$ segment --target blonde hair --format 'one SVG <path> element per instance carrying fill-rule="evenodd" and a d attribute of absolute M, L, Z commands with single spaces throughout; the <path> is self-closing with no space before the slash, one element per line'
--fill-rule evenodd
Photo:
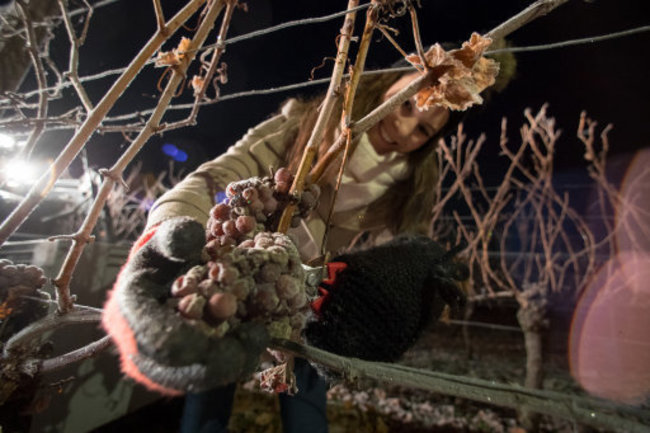
<path fill-rule="evenodd" d="M 365 220 L 367 226 L 380 223 L 396 234 L 405 232 L 426 233 L 430 214 L 435 198 L 434 186 L 438 175 L 438 168 L 435 144 L 440 136 L 440 132 L 426 144 L 408 155 L 408 163 L 412 170 L 412 176 L 392 186 L 385 194 L 370 205 L 368 215 L 373 217 Z M 402 72 L 393 72 L 384 74 L 364 76 L 360 82 L 354 105 L 352 118 L 358 120 L 379 105 L 387 89 L 405 73 Z M 310 136 L 318 115 L 319 108 L 323 100 L 323 96 L 301 101 L 302 105 L 298 131 L 287 146 L 290 150 L 286 162 L 290 169 L 295 173 L 300 162 L 303 150 Z M 338 99 L 328 127 L 326 135 L 318 150 L 316 158 L 322 156 L 333 143 L 342 112 L 342 98 Z"/>
<path fill-rule="evenodd" d="M 408 154 L 408 163 L 412 170 L 412 176 L 393 185 L 385 194 L 370 205 L 366 216 L 373 216 L 364 220 L 368 226 L 380 223 L 395 233 L 427 233 L 430 223 L 431 212 L 435 202 L 435 185 L 439 177 L 436 145 L 439 140 L 455 129 L 465 116 L 465 112 L 452 111 L 448 120 L 442 129 L 423 146 Z M 354 106 L 352 119 L 358 120 L 380 104 L 385 93 L 392 84 L 408 72 L 390 72 L 378 75 L 367 75 L 361 78 Z M 303 105 L 299 129 L 292 142 L 287 144 L 290 151 L 286 162 L 294 174 L 302 158 L 303 150 L 310 136 L 318 115 L 319 108 L 323 100 L 323 96 L 301 101 Z M 508 52 L 489 56 L 500 62 L 500 71 L 496 83 L 481 93 L 487 103 L 493 94 L 502 91 L 516 74 L 516 58 Z M 340 97 L 328 126 L 326 136 L 319 148 L 316 158 L 324 154 L 333 142 L 342 111 Z M 507 41 L 499 40 L 492 43 L 495 48 L 508 46 Z"/>

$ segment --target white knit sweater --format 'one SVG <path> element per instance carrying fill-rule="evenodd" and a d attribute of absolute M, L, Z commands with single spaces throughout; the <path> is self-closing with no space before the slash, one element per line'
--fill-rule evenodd
<path fill-rule="evenodd" d="M 357 208 L 365 207 L 383 195 L 391 185 L 406 178 L 409 174 L 409 169 L 406 156 L 396 152 L 383 155 L 377 154 L 369 140 L 367 134 L 363 134 L 355 151 L 349 161 L 344 172 L 341 185 L 334 208 L 334 212 L 348 211 Z"/>

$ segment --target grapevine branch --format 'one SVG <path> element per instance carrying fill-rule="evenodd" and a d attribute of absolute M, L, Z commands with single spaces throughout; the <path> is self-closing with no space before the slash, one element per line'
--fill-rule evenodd
<path fill-rule="evenodd" d="M 68 166 L 81 150 L 96 128 L 116 101 L 143 67 L 147 61 L 167 38 L 158 31 L 147 43 L 131 62 L 128 68 L 116 81 L 89 115 L 51 166 L 49 171 L 43 174 L 30 189 L 25 198 L 0 225 L 0 246 L 4 243 L 27 218 L 35 208 L 52 189 L 56 180 Z M 194 14 L 205 0 L 192 0 L 179 11 L 170 21 L 167 25 L 168 30 L 172 32 L 178 29 L 187 19 Z"/>
<path fill-rule="evenodd" d="M 80 37 L 76 37 L 66 4 L 66 0 L 57 0 L 60 7 L 65 26 L 70 42 L 69 65 L 66 75 L 70 80 L 74 87 L 87 113 L 92 112 L 92 103 L 78 77 L 78 55 L 79 49 L 85 41 L 93 10 L 86 0 L 84 2 L 88 10 L 85 20 L 83 29 Z"/>
<path fill-rule="evenodd" d="M 57 295 L 59 302 L 59 311 L 64 313 L 70 311 L 73 307 L 69 287 L 73 272 L 83 252 L 86 242 L 78 242 L 77 239 L 88 239 L 98 220 L 105 203 L 116 181 L 121 180 L 123 171 L 152 135 L 160 130 L 160 122 L 171 100 L 177 92 L 179 86 L 184 80 L 188 66 L 196 55 L 197 50 L 205 41 L 219 13 L 223 7 L 224 1 L 213 1 L 209 5 L 205 16 L 192 41 L 190 48 L 183 58 L 180 64 L 173 69 L 173 73 L 159 101 L 158 107 L 145 126 L 111 169 L 105 172 L 106 176 L 78 234 L 74 236 L 74 240 L 60 271 L 54 282 L 57 288 Z"/>
<path fill-rule="evenodd" d="M 366 131 L 405 101 L 409 99 L 425 86 L 435 84 L 450 67 L 446 65 L 440 65 L 429 69 L 423 74 L 414 80 L 410 84 L 390 98 L 362 119 L 355 123 L 352 129 L 353 135 L 353 140 Z M 493 39 L 503 38 L 538 17 L 544 15 L 568 0 L 538 0 L 523 11 L 501 24 L 483 36 Z M 327 168 L 338 156 L 343 149 L 346 138 L 342 133 L 325 155 L 317 163 L 310 174 L 311 181 L 318 181 Z"/>
<path fill-rule="evenodd" d="M 287 340 L 273 339 L 271 348 L 284 351 L 307 359 L 343 374 L 346 379 L 353 381 L 364 378 L 373 379 L 392 384 L 398 383 L 411 388 L 429 391 L 520 410 L 525 408 L 541 413 L 574 421 L 599 428 L 607 428 L 632 432 L 648 432 L 645 424 L 635 419 L 630 419 L 614 414 L 610 414 L 610 408 L 608 403 L 594 399 L 584 398 L 557 392 L 536 390 L 475 378 L 469 378 L 408 367 L 397 364 L 371 362 L 353 358 L 347 358 L 312 347 Z M 637 414 L 640 419 L 643 414 Z"/>
<path fill-rule="evenodd" d="M 373 33 L 378 23 L 379 6 L 374 2 L 366 14 L 366 19 L 359 48 L 354 65 L 350 74 L 350 78 L 347 84 L 343 105 L 343 110 L 341 122 L 341 128 L 346 137 L 344 154 L 341 162 L 333 195 L 329 209 L 322 241 L 321 242 L 321 254 L 325 257 L 330 227 L 330 223 L 334 210 L 334 206 L 342 181 L 344 171 L 351 151 L 352 144 L 350 126 L 352 122 L 352 112 L 359 81 L 364 69 Z"/>
<path fill-rule="evenodd" d="M 84 308 L 77 310 L 65 315 L 50 314 L 37 322 L 32 323 L 10 338 L 4 346 L 3 353 L 3 358 L 6 359 L 10 357 L 13 352 L 18 352 L 28 344 L 48 332 L 71 324 L 92 323 L 98 323 L 101 319 L 101 311 L 97 310 Z"/>
<path fill-rule="evenodd" d="M 345 66 L 347 61 L 348 53 L 354 27 L 356 12 L 349 12 L 345 18 L 343 26 L 341 29 L 336 59 L 329 86 L 322 106 L 314 128 L 305 148 L 301 162 L 290 190 L 290 194 L 294 195 L 301 192 L 308 175 L 308 172 L 315 156 L 319 145 L 322 140 L 336 100 L 341 91 L 340 87 Z M 285 208 L 279 223 L 278 231 L 283 233 L 287 231 L 294 212 L 297 206 L 294 205 L 290 205 Z M 349 11 L 358 5 L 358 0 L 349 0 L 347 10 Z"/>
<path fill-rule="evenodd" d="M 196 76 L 199 83 L 195 92 L 195 99 L 190 113 L 186 119 L 178 122 L 160 126 L 165 130 L 169 130 L 196 125 L 196 120 L 201 104 L 205 97 L 209 85 L 212 81 L 220 60 L 226 48 L 225 42 L 232 15 L 238 3 L 237 1 L 229 0 L 227 2 L 225 14 L 219 34 L 217 37 L 218 42 L 215 46 L 212 56 L 204 77 Z M 218 96 L 215 101 L 219 99 Z"/>
<path fill-rule="evenodd" d="M 335 19 L 348 13 L 364 9 L 370 6 L 370 3 L 358 6 L 350 11 L 347 10 L 323 16 L 296 20 L 283 23 L 278 25 L 255 31 L 227 39 L 224 43 L 230 45 L 257 37 L 273 33 L 277 31 L 302 25 L 325 22 Z M 80 78 L 80 83 L 106 78 L 110 76 L 122 74 L 127 68 L 116 68 Z M 57 88 L 46 88 L 44 89 L 37 89 L 33 91 L 24 93 L 23 96 L 27 98 L 33 97 L 43 91 L 53 91 Z M 112 3 L 119 0 L 107 0 L 93 5 L 97 8 L 106 4 Z M 71 12 L 71 16 L 82 13 L 84 9 L 79 9 Z M 210 49 L 215 48 L 217 44 L 207 45 L 202 49 Z M 62 88 L 65 88 L 72 84 L 62 83 Z M 155 60 L 149 60 L 146 64 L 153 64 Z M 0 103 L 5 102 L 0 99 Z"/>
<path fill-rule="evenodd" d="M 416 48 L 416 52 L 420 59 L 425 59 L 425 51 L 420 34 L 419 23 L 416 10 L 412 2 L 408 4 L 409 13 L 411 18 L 413 37 L 415 44 Z"/>
<path fill-rule="evenodd" d="M 40 365 L 38 368 L 39 374 L 44 374 L 52 372 L 71 364 L 77 362 L 93 357 L 102 351 L 111 346 L 112 342 L 109 336 L 105 336 L 100 339 L 88 345 L 60 356 L 40 361 Z"/>
<path fill-rule="evenodd" d="M 162 34 L 166 34 L 167 31 L 165 23 L 164 15 L 160 1 L 161 0 L 153 0 L 153 4 L 156 17 L 156 20 L 158 28 L 158 32 Z"/>
<path fill-rule="evenodd" d="M 525 52 L 559 48 L 602 41 L 631 35 L 643 32 L 650 31 L 650 25 L 640 27 L 610 34 L 565 41 L 555 43 L 521 47 L 512 47 L 485 51 L 486 56 L 506 52 Z M 202 100 L 199 105 L 209 105 L 234 99 L 278 93 L 329 83 L 329 78 L 323 78 L 263 89 L 256 89 L 220 95 L 218 99 Z M 38 118 L 8 118 L 0 121 L 0 125 L 10 128 L 19 126 L 26 127 L 41 123 L 45 124 L 48 131 L 75 129 L 81 124 L 77 116 L 69 116 L 61 115 L 56 117 Z M 97 132 L 101 133 L 124 132 L 138 132 L 143 125 L 142 121 L 140 123 L 98 126 Z M 152 113 L 154 109 L 148 109 L 117 116 L 106 117 L 103 122 L 116 122 L 141 118 Z M 119 68 L 80 78 L 81 83 L 103 78 L 123 72 L 125 68 Z M 407 72 L 415 69 L 411 66 L 405 67 L 386 68 L 368 71 L 364 71 L 363 75 L 383 74 L 389 72 Z M 171 105 L 167 111 L 180 111 L 194 108 L 194 103 Z M 46 88 L 45 91 L 57 91 L 72 85 L 64 82 L 60 86 Z M 0 104 L 7 104 L 11 102 L 11 95 L 7 94 L 4 100 L 0 99 Z M 22 108 L 36 108 L 37 104 L 20 103 Z M 22 94 L 25 98 L 39 93 L 39 90 Z M 225 41 L 229 46 L 234 38 Z M 380 25 L 378 29 L 384 31 Z"/>
<path fill-rule="evenodd" d="M 43 63 L 40 55 L 38 41 L 32 23 L 31 15 L 27 6 L 23 0 L 15 0 L 18 6 L 22 15 L 27 37 L 27 49 L 35 70 L 38 88 L 41 89 L 45 88 L 47 85 Z M 45 124 L 37 124 L 30 134 L 24 148 L 25 155 L 29 156 L 34 148 L 45 127 Z M 48 109 L 48 94 L 42 91 L 39 96 L 37 115 L 40 118 L 46 118 Z M 0 241 L 0 245 L 4 242 Z"/>

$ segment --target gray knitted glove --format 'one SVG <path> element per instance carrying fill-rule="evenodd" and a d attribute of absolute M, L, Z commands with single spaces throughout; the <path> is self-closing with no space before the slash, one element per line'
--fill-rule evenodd
<path fill-rule="evenodd" d="M 124 373 L 151 389 L 170 395 L 199 391 L 234 382 L 252 372 L 257 367 L 260 353 L 268 346 L 269 336 L 263 324 L 253 323 L 243 324 L 231 334 L 221 338 L 209 335 L 184 321 L 173 308 L 166 304 L 171 295 L 170 288 L 175 278 L 200 261 L 202 249 L 205 243 L 205 230 L 199 223 L 191 219 L 179 217 L 166 221 L 143 235 L 132 248 L 128 261 L 121 271 L 105 306 L 102 324 L 118 348 Z"/>

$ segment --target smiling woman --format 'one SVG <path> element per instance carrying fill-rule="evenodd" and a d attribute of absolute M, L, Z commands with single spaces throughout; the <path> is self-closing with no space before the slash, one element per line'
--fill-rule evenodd
<path fill-rule="evenodd" d="M 401 106 L 372 127 L 368 132 L 369 139 L 377 153 L 382 155 L 394 152 L 405 154 L 418 149 L 435 136 L 444 126 L 450 118 L 449 109 L 438 105 L 424 110 L 417 109 L 414 100 L 408 99 Z M 405 87 L 420 74 L 413 73 L 405 75 L 396 81 L 386 92 L 383 99 L 385 101 Z"/>
<path fill-rule="evenodd" d="M 324 252 L 335 255 L 345 249 L 362 233 L 367 234 L 368 241 L 377 244 L 397 234 L 426 232 L 434 200 L 438 166 L 436 144 L 457 125 L 463 115 L 435 102 L 419 105 L 413 99 L 409 99 L 356 139 L 332 210 L 339 164 L 331 163 L 320 180 L 320 202 L 310 216 L 297 222 L 289 232 L 294 238 L 303 263 L 318 259 Z M 205 226 L 218 195 L 230 182 L 267 175 L 269 166 L 276 170 L 276 177 L 287 171 L 277 169 L 286 166 L 295 174 L 313 129 L 324 97 L 320 96 L 308 100 L 290 99 L 283 104 L 280 113 L 253 128 L 224 154 L 203 164 L 156 201 L 149 214 L 148 227 L 152 228 L 164 221 L 179 216 L 191 217 Z M 293 397 L 284 395 L 280 396 L 285 431 L 326 431 L 324 382 L 309 365 L 296 363 L 299 392 Z M 351 119 L 358 120 L 412 82 L 421 73 L 408 71 L 366 76 L 360 80 Z M 233 386 L 188 396 L 183 425 L 186 431 L 197 431 L 209 423 L 227 426 L 229 413 L 216 413 L 210 408 L 232 399 Z M 341 130 L 342 98 L 338 99 L 316 156 L 317 160 L 325 155 Z M 208 229 L 211 234 L 216 226 L 208 224 Z"/>

